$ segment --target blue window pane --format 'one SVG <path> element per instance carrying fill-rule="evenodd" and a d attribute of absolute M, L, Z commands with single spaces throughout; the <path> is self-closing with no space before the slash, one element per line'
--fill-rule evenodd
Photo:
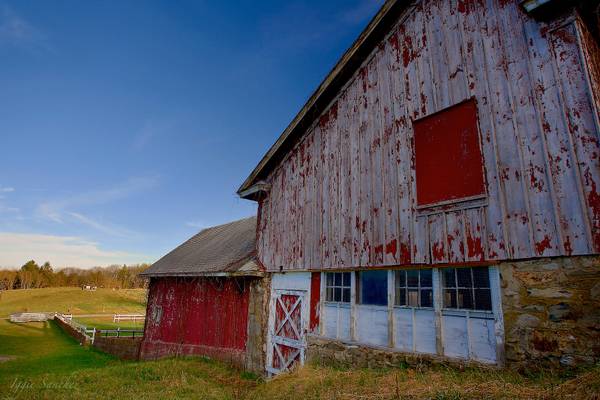
<path fill-rule="evenodd" d="M 360 284 L 361 304 L 370 305 L 380 305 L 384 306 L 387 305 L 387 271 L 366 271 L 364 272 L 360 272 L 359 276 L 360 280 Z"/>
<path fill-rule="evenodd" d="M 420 286 L 423 287 L 432 287 L 432 270 L 430 269 L 425 269 L 420 271 Z"/>
<path fill-rule="evenodd" d="M 351 273 L 349 272 L 345 273 L 343 273 L 343 286 L 350 287 L 351 285 Z"/>

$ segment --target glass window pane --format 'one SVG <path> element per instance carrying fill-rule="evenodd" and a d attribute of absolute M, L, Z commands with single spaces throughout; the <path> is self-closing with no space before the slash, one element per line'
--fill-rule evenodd
<path fill-rule="evenodd" d="M 387 271 L 383 270 L 379 270 L 375 271 L 359 272 L 360 286 L 360 294 L 361 304 L 372 305 L 387 305 Z"/>
<path fill-rule="evenodd" d="M 458 292 L 458 308 L 465 309 L 473 309 L 472 289 L 459 289 Z"/>
<path fill-rule="evenodd" d="M 396 299 L 395 301 L 396 305 L 400 305 L 402 306 L 406 305 L 406 293 L 405 289 L 399 288 L 397 288 L 395 293 Z"/>
<path fill-rule="evenodd" d="M 331 288 L 327 288 L 326 291 L 326 301 L 333 301 L 333 289 Z"/>
<path fill-rule="evenodd" d="M 459 268 L 455 271 L 457 271 L 457 279 L 458 287 L 464 287 L 468 288 L 472 287 L 471 274 L 471 269 L 469 268 Z"/>
<path fill-rule="evenodd" d="M 334 301 L 339 302 L 341 301 L 341 288 L 336 287 L 335 289 L 334 287 Z"/>
<path fill-rule="evenodd" d="M 351 273 L 347 272 L 348 273 L 343 273 L 343 286 L 350 287 L 351 285 Z"/>
<path fill-rule="evenodd" d="M 342 273 L 335 273 L 335 278 L 334 282 L 335 286 L 341 286 L 342 284 Z"/>
<path fill-rule="evenodd" d="M 418 289 L 409 289 L 407 292 L 407 305 L 413 307 L 417 307 L 419 306 L 418 293 Z"/>
<path fill-rule="evenodd" d="M 432 287 L 432 270 L 430 269 L 420 270 L 420 286 L 423 287 Z"/>
<path fill-rule="evenodd" d="M 448 290 L 444 290 L 444 307 L 447 308 L 457 308 L 456 290 L 452 289 L 446 289 Z"/>
<path fill-rule="evenodd" d="M 491 294 L 489 289 L 475 289 L 475 308 L 478 310 L 484 310 L 491 311 L 492 309 L 491 298 Z"/>
<path fill-rule="evenodd" d="M 418 283 L 419 271 L 417 270 L 411 270 L 407 271 L 407 286 L 410 287 L 418 287 Z"/>
<path fill-rule="evenodd" d="M 343 291 L 343 297 L 342 301 L 348 303 L 350 302 L 350 297 L 351 295 L 350 288 L 344 288 Z"/>
<path fill-rule="evenodd" d="M 453 268 L 448 268 L 443 270 L 443 286 L 446 287 L 454 287 L 456 286 L 455 281 L 455 269 Z"/>
<path fill-rule="evenodd" d="M 422 290 L 421 291 L 421 302 L 420 306 L 423 307 L 433 307 L 433 299 L 432 290 L 430 289 L 424 289 Z"/>
<path fill-rule="evenodd" d="M 405 287 L 406 285 L 406 271 L 397 271 L 395 272 L 396 278 L 396 286 L 399 287 Z"/>
<path fill-rule="evenodd" d="M 474 287 L 484 288 L 488 288 L 490 287 L 488 267 L 478 267 L 472 269 L 473 273 L 474 285 Z"/>
<path fill-rule="evenodd" d="M 331 273 L 327 273 L 326 275 L 327 279 L 326 277 L 327 286 L 333 286 L 333 274 Z"/>

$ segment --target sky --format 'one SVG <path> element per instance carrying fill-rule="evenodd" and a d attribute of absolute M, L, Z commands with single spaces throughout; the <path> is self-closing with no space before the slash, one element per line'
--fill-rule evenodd
<path fill-rule="evenodd" d="M 257 204 L 238 198 L 235 192 L 341 56 L 374 15 L 384 0 L 308 0 L 264 1 L 144 0 L 84 1 L 0 0 L 0 268 L 17 268 L 32 258 L 39 263 L 49 261 L 55 268 L 99 266 L 153 262 L 202 229 L 255 214 Z"/>

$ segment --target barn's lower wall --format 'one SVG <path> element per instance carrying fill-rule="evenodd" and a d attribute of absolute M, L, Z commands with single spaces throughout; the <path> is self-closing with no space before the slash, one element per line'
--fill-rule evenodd
<path fill-rule="evenodd" d="M 140 345 L 143 338 L 136 338 L 122 337 L 118 338 L 114 337 L 105 337 L 98 335 L 94 339 L 92 346 L 100 350 L 125 360 L 138 360 L 139 356 Z"/>
<path fill-rule="evenodd" d="M 597 363 L 600 359 L 600 256 L 589 256 L 587 257 L 568 257 L 505 263 L 499 265 L 505 329 L 505 355 L 508 366 L 515 367 L 566 367 Z"/>
<path fill-rule="evenodd" d="M 227 362 L 242 369 L 259 372 L 264 371 L 264 321 L 266 309 L 267 279 L 242 277 L 230 278 L 155 278 L 150 282 L 145 330 L 140 352 L 140 359 L 148 360 L 174 356 L 200 355 Z"/>
<path fill-rule="evenodd" d="M 588 365 L 600 362 L 600 256 L 581 256 L 577 257 L 562 257 L 503 263 L 497 265 L 500 277 L 500 288 L 504 326 L 503 358 L 498 365 L 504 364 L 507 368 L 522 369 L 564 368 Z M 464 364 L 469 361 L 432 354 L 418 354 L 341 339 L 330 338 L 320 335 L 309 335 L 307 339 L 307 360 L 313 363 L 362 367 L 384 367 L 433 363 Z"/>

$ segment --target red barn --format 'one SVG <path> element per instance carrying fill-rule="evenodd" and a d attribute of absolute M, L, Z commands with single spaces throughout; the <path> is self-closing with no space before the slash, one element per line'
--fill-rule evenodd
<path fill-rule="evenodd" d="M 140 359 L 154 359 L 167 356 L 188 355 L 202 355 L 230 362 L 246 370 L 259 371 L 264 370 L 263 342 L 264 310 L 267 292 L 264 285 L 264 275 L 256 259 L 255 241 L 256 235 L 256 218 L 253 217 L 205 229 L 163 257 L 142 274 L 150 279 L 144 337 L 141 347 Z"/>
<path fill-rule="evenodd" d="M 237 193 L 259 203 L 258 260 L 272 274 L 269 328 L 267 340 L 267 371 L 277 373 L 310 357 L 359 365 L 381 365 L 414 359 L 439 358 L 494 364 L 570 366 L 600 361 L 600 187 L 600 61 L 597 1 L 537 0 L 388 0 L 254 169 Z"/>

